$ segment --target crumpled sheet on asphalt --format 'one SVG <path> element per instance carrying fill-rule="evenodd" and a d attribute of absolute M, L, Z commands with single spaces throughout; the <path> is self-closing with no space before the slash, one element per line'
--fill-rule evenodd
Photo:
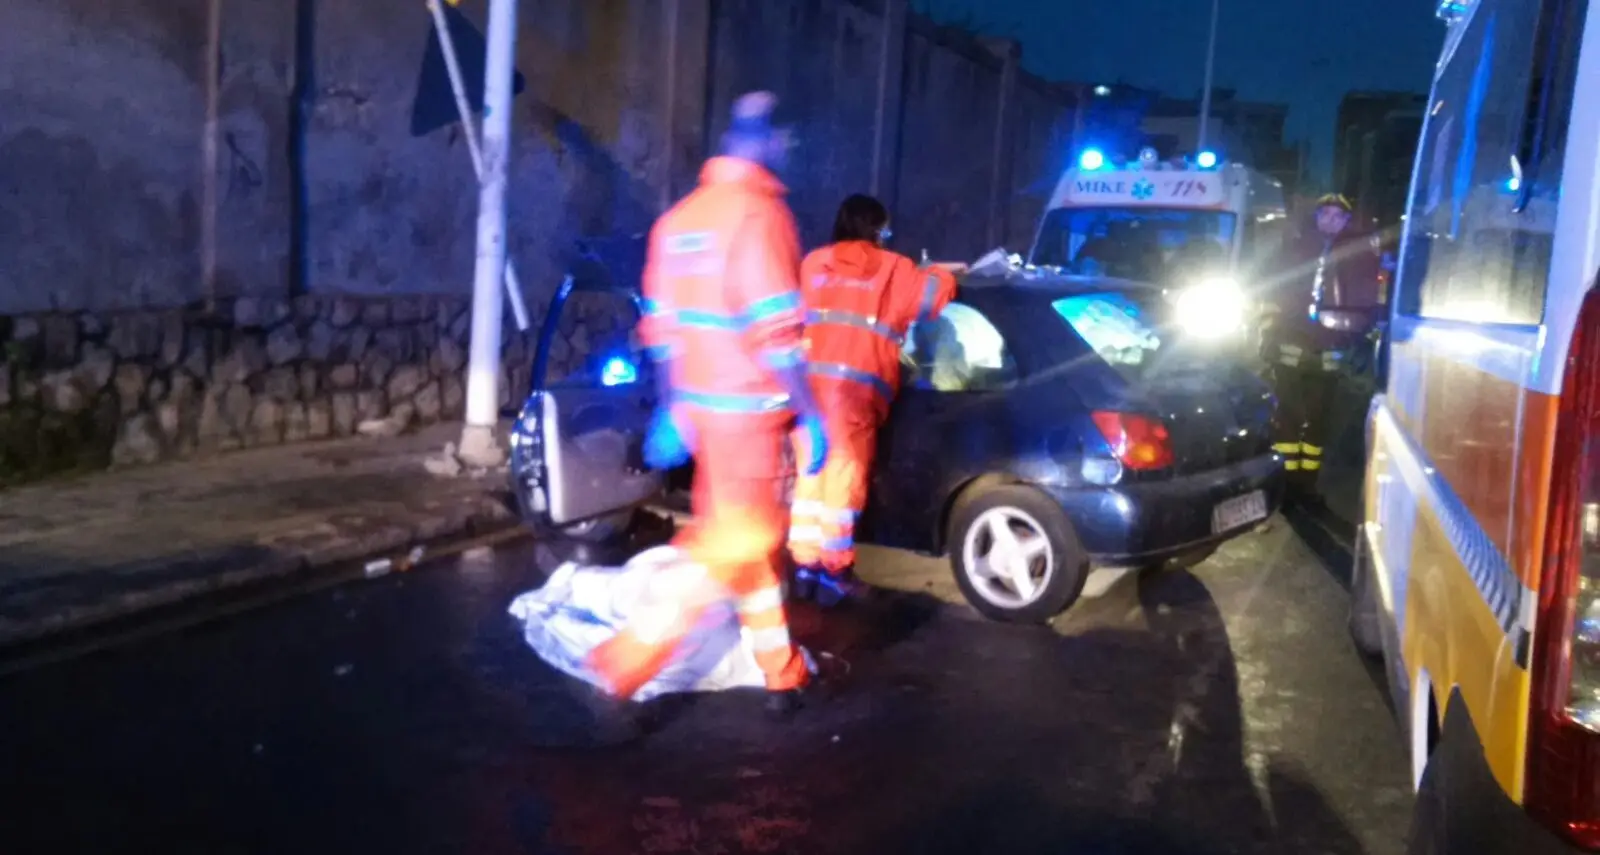
<path fill-rule="evenodd" d="M 539 656 L 558 670 L 599 687 L 602 681 L 583 664 L 590 651 L 620 631 L 630 617 L 660 601 L 686 568 L 686 558 L 673 546 L 662 546 L 640 553 L 621 567 L 584 565 L 569 561 L 557 568 L 543 586 L 515 597 L 508 612 L 523 624 L 524 640 Z M 742 630 L 732 609 L 726 605 L 712 608 L 685 640 L 674 662 L 640 690 L 633 700 L 644 701 L 667 693 L 722 690 L 743 687 L 764 687 L 765 683 L 746 634 Z M 816 671 L 809 654 L 806 663 Z"/>

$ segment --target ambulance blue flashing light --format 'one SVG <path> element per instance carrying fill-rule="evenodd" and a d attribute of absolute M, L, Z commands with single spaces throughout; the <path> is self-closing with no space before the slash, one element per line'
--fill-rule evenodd
<path fill-rule="evenodd" d="M 1106 160 L 1103 152 L 1098 149 L 1091 148 L 1083 151 L 1080 155 L 1078 161 L 1080 168 L 1085 171 L 1095 171 L 1100 169 L 1105 166 Z"/>
<path fill-rule="evenodd" d="M 610 387 L 634 383 L 637 379 L 637 367 L 628 359 L 621 357 L 610 357 L 603 366 L 601 374 L 601 381 L 603 386 Z"/>
<path fill-rule="evenodd" d="M 1198 153 L 1196 157 L 1196 164 L 1202 169 L 1210 169 L 1216 167 L 1218 163 L 1218 157 L 1216 153 L 1212 151 L 1206 150 Z"/>

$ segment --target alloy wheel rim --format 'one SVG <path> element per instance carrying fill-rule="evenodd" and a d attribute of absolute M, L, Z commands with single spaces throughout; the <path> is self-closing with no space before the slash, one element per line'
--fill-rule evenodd
<path fill-rule="evenodd" d="M 1038 520 L 1019 508 L 1003 506 L 986 510 L 968 527 L 963 540 L 963 570 L 975 591 L 989 603 L 1005 609 L 1020 609 L 1040 599 L 1052 579 L 1056 563 L 1053 547 Z"/>

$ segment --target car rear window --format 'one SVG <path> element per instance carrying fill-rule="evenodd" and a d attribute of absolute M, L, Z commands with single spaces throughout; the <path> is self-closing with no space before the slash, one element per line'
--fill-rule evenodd
<path fill-rule="evenodd" d="M 1070 296 L 1053 301 L 1052 306 L 1060 317 L 1104 360 L 1120 370 L 1139 371 L 1149 363 L 1162 343 L 1146 307 L 1122 292 L 1098 292 Z"/>

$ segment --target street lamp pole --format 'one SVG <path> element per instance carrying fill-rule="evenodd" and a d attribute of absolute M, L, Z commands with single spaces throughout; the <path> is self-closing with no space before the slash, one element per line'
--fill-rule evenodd
<path fill-rule="evenodd" d="M 1202 151 L 1206 149 L 1212 96 L 1214 65 L 1218 27 L 1220 0 L 1212 0 L 1212 4 L 1205 67 L 1203 89 L 1198 126 L 1197 149 Z"/>
<path fill-rule="evenodd" d="M 505 202 L 512 116 L 511 105 L 516 34 L 517 0 L 489 0 L 482 136 L 482 158 L 465 419 L 458 456 L 471 466 L 494 467 L 506 459 L 495 435 L 499 417 L 499 385 L 503 300 L 502 285 L 506 267 L 506 229 Z"/>

